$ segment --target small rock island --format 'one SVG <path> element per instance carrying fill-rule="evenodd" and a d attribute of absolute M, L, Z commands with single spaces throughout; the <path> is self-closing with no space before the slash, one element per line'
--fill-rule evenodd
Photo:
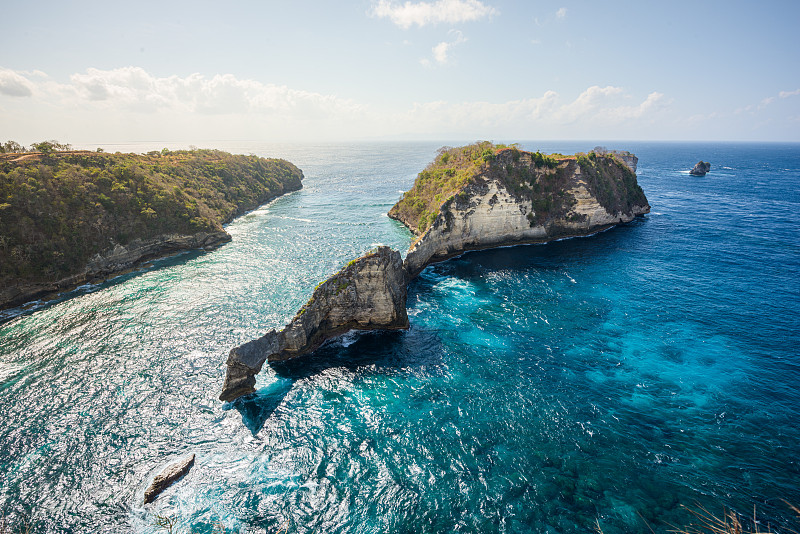
<path fill-rule="evenodd" d="M 701 160 L 694 166 L 692 170 L 690 170 L 689 174 L 695 176 L 705 176 L 709 171 L 710 173 L 711 165 L 709 162 L 705 162 Z"/>
<path fill-rule="evenodd" d="M 409 325 L 405 304 L 408 283 L 430 264 L 473 250 L 528 243 L 541 243 L 572 236 L 586 236 L 649 213 L 650 206 L 635 176 L 637 157 L 630 153 L 604 150 L 571 156 L 551 155 L 522 151 L 516 147 L 481 142 L 463 147 L 442 148 L 433 162 L 419 174 L 413 186 L 388 213 L 390 217 L 403 223 L 417 236 L 403 262 L 399 253 L 385 246 L 353 261 L 316 288 L 310 300 L 281 332 L 272 330 L 262 337 L 231 350 L 227 362 L 227 373 L 220 400 L 230 401 L 255 391 L 255 376 L 265 363 L 300 357 L 316 349 L 325 341 L 353 329 L 406 329 Z"/>

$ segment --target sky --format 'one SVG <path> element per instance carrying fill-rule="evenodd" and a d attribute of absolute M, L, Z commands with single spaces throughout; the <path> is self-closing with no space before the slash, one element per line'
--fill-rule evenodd
<path fill-rule="evenodd" d="M 573 140 L 800 141 L 800 1 L 577 1 L 434 0 L 278 1 L 44 1 L 33 4 L 3 0 L 0 21 L 0 141 L 12 139 L 24 144 L 47 139 L 79 145 L 153 141 L 203 143 L 215 140 L 289 142 L 392 140 Z"/>

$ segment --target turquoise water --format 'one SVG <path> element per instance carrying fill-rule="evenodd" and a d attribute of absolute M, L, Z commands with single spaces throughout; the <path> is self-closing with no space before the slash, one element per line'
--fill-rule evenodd
<path fill-rule="evenodd" d="M 189 252 L 0 323 L 0 514 L 12 522 L 31 521 L 36 532 L 156 532 L 155 515 L 176 517 L 180 531 L 275 532 L 492 532 L 589 532 L 598 521 L 605 533 L 663 531 L 690 518 L 680 505 L 729 506 L 781 525 L 793 518 L 783 499 L 800 504 L 800 224 L 800 145 L 619 144 L 639 155 L 639 179 L 654 210 L 645 219 L 587 238 L 473 253 L 428 268 L 409 288 L 409 332 L 348 335 L 323 347 L 313 358 L 261 372 L 256 396 L 227 405 L 217 401 L 228 349 L 287 322 L 321 280 L 378 243 L 406 250 L 411 234 L 384 214 L 434 156 L 438 143 L 303 146 L 239 144 L 219 148 L 289 159 L 305 172 L 304 188 L 229 224 L 234 241 L 211 253 Z M 141 506 L 145 486 L 164 465 L 192 451 L 198 456 L 192 471 L 151 505 Z M 524 143 L 525 148 L 565 152 L 589 149 L 597 143 Z M 712 172 L 702 179 L 686 173 L 700 158 L 712 162 Z"/>

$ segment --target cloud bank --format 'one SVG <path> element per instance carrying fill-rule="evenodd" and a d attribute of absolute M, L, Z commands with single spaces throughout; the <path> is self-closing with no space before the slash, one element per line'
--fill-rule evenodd
<path fill-rule="evenodd" d="M 419 2 L 413 3 L 408 1 L 403 4 L 396 4 L 390 0 L 379 0 L 372 8 L 370 14 L 377 18 L 389 18 L 394 24 L 403 29 L 408 29 L 414 25 L 420 27 L 444 23 L 459 23 L 479 20 L 497 14 L 497 10 L 477 0 L 438 0 L 434 2 Z"/>
<path fill-rule="evenodd" d="M 0 68 L 0 95 L 4 95 L 14 97 L 24 97 L 32 95 L 32 85 L 26 78 L 15 72 L 8 69 Z"/>
<path fill-rule="evenodd" d="M 638 136 L 638 127 L 664 117 L 670 102 L 658 91 L 636 99 L 617 86 L 591 86 L 572 98 L 548 90 L 543 95 L 502 102 L 467 101 L 463 102 L 435 101 L 400 104 L 388 109 L 334 95 L 237 78 L 233 74 L 156 77 L 138 66 L 104 70 L 93 68 L 71 75 L 66 83 L 58 83 L 42 73 L 33 74 L 5 69 L 0 70 L 0 110 L 4 117 L 4 135 L 24 142 L 54 137 L 73 144 L 83 139 L 118 141 L 159 139 L 190 142 L 211 139 L 242 139 L 280 141 L 333 140 L 410 137 L 421 139 L 460 138 L 528 139 L 601 137 L 629 138 Z M 453 40 L 433 48 L 434 62 L 446 63 L 451 46 L 464 40 L 457 31 Z"/>

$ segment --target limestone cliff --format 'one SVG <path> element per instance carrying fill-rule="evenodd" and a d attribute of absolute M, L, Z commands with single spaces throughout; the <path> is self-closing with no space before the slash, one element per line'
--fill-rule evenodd
<path fill-rule="evenodd" d="M 595 154 L 603 156 L 612 156 L 622 161 L 634 174 L 637 171 L 638 157 L 629 151 L 615 150 L 608 150 L 606 147 L 598 146 L 592 150 Z"/>
<path fill-rule="evenodd" d="M 427 265 L 467 251 L 515 244 L 544 242 L 563 237 L 587 235 L 620 223 L 631 221 L 635 217 L 649 212 L 650 208 L 631 168 L 613 154 L 601 155 L 594 153 L 572 157 L 553 157 L 507 148 L 491 152 L 481 151 L 483 161 L 471 166 L 471 175 L 456 189 L 434 197 L 443 199 L 435 211 L 429 208 L 415 221 L 413 205 L 423 203 L 424 189 L 415 184 L 417 196 L 407 194 L 388 214 L 413 230 L 420 237 L 412 244 L 405 261 L 405 267 L 411 277 L 416 276 Z M 428 175 L 420 174 L 419 180 L 430 184 L 430 169 Z"/>
<path fill-rule="evenodd" d="M 316 349 L 325 341 L 350 330 L 397 329 L 406 329 L 409 325 L 406 309 L 406 278 L 400 253 L 384 246 L 347 264 L 344 268 L 317 287 L 308 303 L 303 306 L 289 324 L 281 331 L 272 330 L 262 337 L 232 349 L 227 362 L 227 373 L 220 400 L 229 401 L 246 394 L 254 392 L 255 376 L 261 369 L 265 361 L 273 362 L 299 357 Z"/>
<path fill-rule="evenodd" d="M 282 331 L 272 330 L 262 337 L 232 349 L 228 357 L 226 379 L 219 400 L 230 401 L 255 391 L 255 377 L 265 363 L 295 358 L 315 350 L 326 340 L 352 329 L 406 329 L 409 325 L 405 306 L 408 282 L 430 263 L 470 250 L 525 243 L 542 242 L 562 237 L 586 235 L 632 219 L 651 210 L 646 198 L 635 179 L 636 156 L 629 153 L 611 152 L 583 154 L 574 157 L 541 155 L 483 142 L 463 147 L 441 149 L 435 162 L 419 174 L 414 186 L 389 212 L 389 216 L 403 222 L 419 236 L 403 263 L 399 252 L 383 247 L 350 263 L 338 273 L 317 287 L 309 301 Z"/>

